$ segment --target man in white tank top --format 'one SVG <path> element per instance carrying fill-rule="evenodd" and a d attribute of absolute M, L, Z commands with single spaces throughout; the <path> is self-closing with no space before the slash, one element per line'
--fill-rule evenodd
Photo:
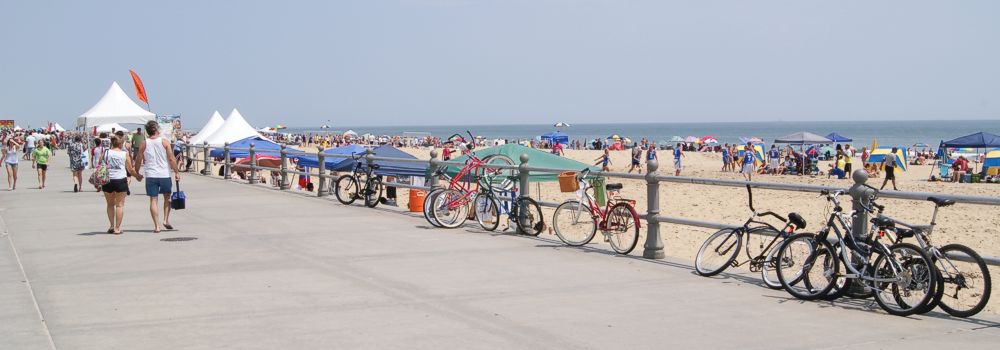
<path fill-rule="evenodd" d="M 140 146 L 136 156 L 134 169 L 143 173 L 138 176 L 140 182 L 145 177 L 147 194 L 150 198 L 150 211 L 154 226 L 154 233 L 159 233 L 161 229 L 157 207 L 157 197 L 163 195 L 163 218 L 162 227 L 173 230 L 169 222 L 170 203 L 172 191 L 171 172 L 173 172 L 173 180 L 179 182 L 180 178 L 176 160 L 172 155 L 170 141 L 161 136 L 158 125 L 155 121 L 148 121 L 145 126 L 148 137 Z"/>

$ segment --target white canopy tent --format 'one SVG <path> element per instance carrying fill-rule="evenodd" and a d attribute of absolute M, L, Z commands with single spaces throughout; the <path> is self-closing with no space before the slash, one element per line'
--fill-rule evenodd
<path fill-rule="evenodd" d="M 16 131 L 20 131 L 24 129 L 18 125 L 16 125 L 13 130 Z"/>
<path fill-rule="evenodd" d="M 214 112 L 208 121 L 195 136 L 190 139 L 190 144 L 196 144 L 200 145 L 209 137 L 214 133 L 224 124 L 225 120 L 221 116 L 221 115 L 218 111 L 214 111 Z"/>
<path fill-rule="evenodd" d="M 203 141 L 212 146 L 221 146 L 228 142 L 231 143 L 251 137 L 260 135 L 243 117 L 235 107 L 223 124 L 210 136 Z"/>
<path fill-rule="evenodd" d="M 111 86 L 100 100 L 86 112 L 81 115 L 77 118 L 77 127 L 89 128 L 104 124 L 117 123 L 142 124 L 155 119 L 155 114 L 145 110 L 137 104 L 130 98 L 126 94 L 116 82 L 113 82 Z"/>
<path fill-rule="evenodd" d="M 62 127 L 59 123 L 54 123 L 52 127 L 53 130 L 58 132 L 62 132 L 66 131 L 66 129 Z"/>
<path fill-rule="evenodd" d="M 106 123 L 108 124 L 103 124 L 96 127 L 96 131 L 100 133 L 101 132 L 124 131 L 128 134 L 128 129 L 117 123 Z"/>

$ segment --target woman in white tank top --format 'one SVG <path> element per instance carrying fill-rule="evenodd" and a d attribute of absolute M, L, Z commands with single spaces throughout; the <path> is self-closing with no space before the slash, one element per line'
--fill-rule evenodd
<path fill-rule="evenodd" d="M 124 141 L 122 137 L 116 135 L 111 137 L 111 148 L 100 156 L 99 164 L 106 164 L 108 169 L 109 182 L 101 187 L 106 199 L 109 226 L 108 233 L 117 234 L 121 234 L 121 226 L 123 218 L 125 198 L 129 190 L 127 179 L 129 173 L 136 174 L 133 169 L 131 156 L 122 148 Z"/>

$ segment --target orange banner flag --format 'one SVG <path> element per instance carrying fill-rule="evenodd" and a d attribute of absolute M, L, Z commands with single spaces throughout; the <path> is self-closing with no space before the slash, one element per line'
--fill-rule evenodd
<path fill-rule="evenodd" d="M 148 104 L 148 98 L 142 82 L 138 75 L 133 71 L 129 70 L 135 86 L 137 98 L 143 101 Z"/>

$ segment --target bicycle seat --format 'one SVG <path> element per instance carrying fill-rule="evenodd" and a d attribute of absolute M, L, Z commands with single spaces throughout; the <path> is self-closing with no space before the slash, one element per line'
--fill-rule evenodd
<path fill-rule="evenodd" d="M 877 226 L 878 227 L 885 228 L 894 227 L 896 222 L 892 219 L 887 217 L 881 216 L 879 216 L 872 220 L 873 224 Z"/>
<path fill-rule="evenodd" d="M 380 168 L 381 167 L 377 164 L 372 164 L 371 167 L 372 169 L 376 170 Z"/>
<path fill-rule="evenodd" d="M 807 223 L 806 223 L 805 219 L 798 214 L 793 212 L 788 214 L 788 221 L 798 229 L 802 229 L 806 228 Z"/>
<path fill-rule="evenodd" d="M 944 207 L 949 206 L 955 204 L 955 200 L 946 199 L 935 197 L 928 197 L 927 200 L 932 202 L 936 205 L 940 207 Z"/>
<path fill-rule="evenodd" d="M 610 183 L 605 185 L 606 190 L 611 191 L 618 191 L 622 189 L 623 189 L 623 184 L 619 183 Z"/>
<path fill-rule="evenodd" d="M 915 231 L 911 229 L 904 229 L 896 231 L 897 235 L 901 238 L 909 238 L 914 236 L 915 235 Z"/>

